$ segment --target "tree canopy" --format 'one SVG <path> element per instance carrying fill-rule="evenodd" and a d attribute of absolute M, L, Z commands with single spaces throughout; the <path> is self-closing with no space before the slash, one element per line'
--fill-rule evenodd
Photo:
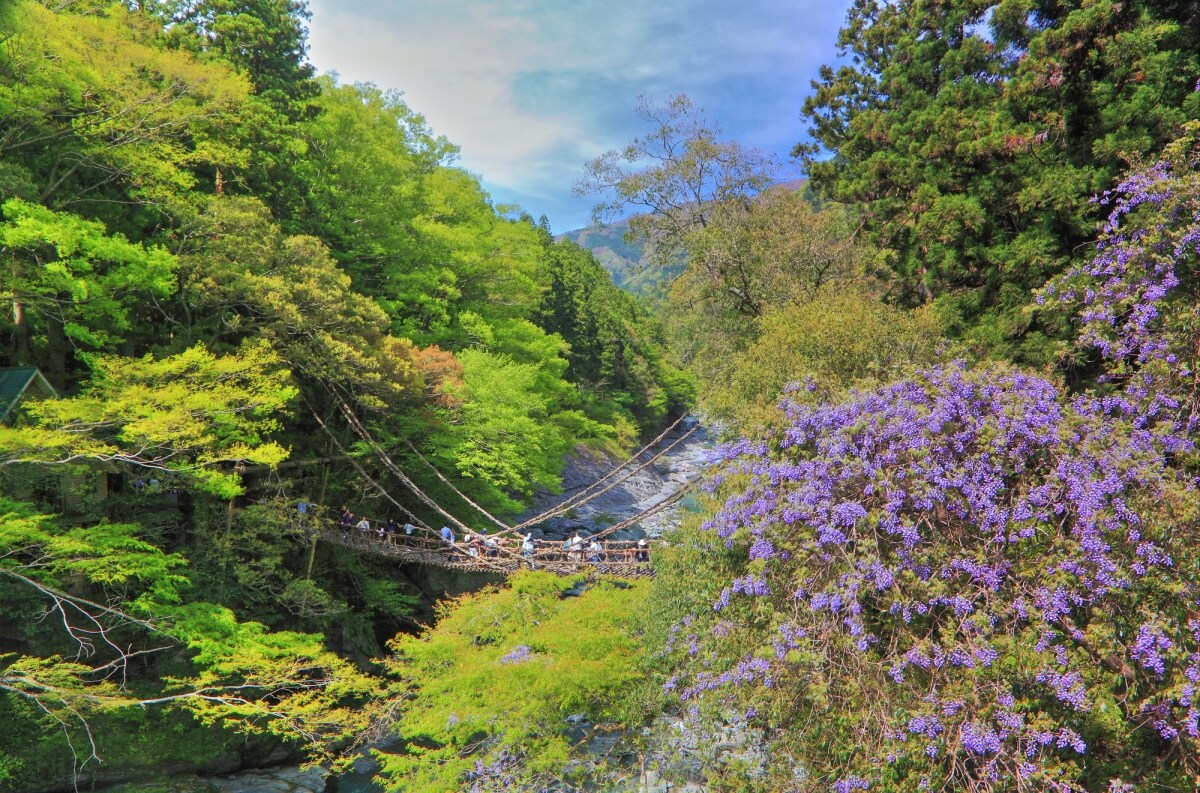
<path fill-rule="evenodd" d="M 423 498 L 426 490 L 473 526 L 485 523 L 440 477 L 489 510 L 518 513 L 537 489 L 557 489 L 565 452 L 582 443 L 622 454 L 687 409 L 694 394 L 686 377 L 665 362 L 660 331 L 645 311 L 602 278 L 591 255 L 556 241 L 517 209 L 496 208 L 476 177 L 454 166 L 455 149 L 394 93 L 317 76 L 306 59 L 308 5 L 294 0 L 46 3 L 14 0 L 0 14 L 0 367 L 38 367 L 61 398 L 21 401 L 0 426 L 0 583 L 6 637 L 0 648 L 0 785 L 86 783 L 98 758 L 120 755 L 161 716 L 207 751 L 237 731 L 293 747 L 312 762 L 336 762 L 386 709 L 387 676 L 365 671 L 390 637 L 432 611 L 431 596 L 389 565 L 316 544 L 295 502 L 344 503 L 375 521 L 394 515 L 441 519 Z M 61 617 L 57 634 L 34 628 L 47 612 Z M 23 733 L 40 738 L 19 752 L 6 739 Z"/>
<path fill-rule="evenodd" d="M 1182 121 L 1200 117 L 1200 97 L 1194 90 L 1199 65 L 1200 19 L 1187 4 L 1148 2 L 1102 2 L 1083 5 L 1023 2 L 935 4 L 916 0 L 894 3 L 861 0 L 853 5 L 838 40 L 845 63 L 823 68 L 803 109 L 814 142 L 801 146 L 813 184 L 826 196 L 861 208 L 872 242 L 883 250 L 897 276 L 895 296 L 909 306 L 935 300 L 959 332 L 985 352 L 1041 364 L 1049 360 L 1045 339 L 1063 335 L 1053 321 L 1025 308 L 1029 292 L 1076 261 L 1102 220 L 1090 197 L 1107 190 L 1130 159 L 1155 151 L 1175 137 Z"/>

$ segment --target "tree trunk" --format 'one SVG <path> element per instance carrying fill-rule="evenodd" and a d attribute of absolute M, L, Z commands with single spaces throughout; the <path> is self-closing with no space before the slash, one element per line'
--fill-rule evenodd
<path fill-rule="evenodd" d="M 32 352 L 30 344 L 30 336 L 27 317 L 23 303 L 18 299 L 13 298 L 13 317 L 14 331 L 13 348 L 14 364 L 18 366 L 30 365 L 32 361 Z"/>

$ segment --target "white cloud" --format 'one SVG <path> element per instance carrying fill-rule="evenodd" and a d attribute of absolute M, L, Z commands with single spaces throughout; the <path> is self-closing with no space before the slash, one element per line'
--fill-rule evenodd
<path fill-rule="evenodd" d="M 803 91 L 819 63 L 831 60 L 844 0 L 832 11 L 825 5 L 805 9 L 787 0 L 748 0 L 735 6 L 718 0 L 578 0 L 570 4 L 553 0 L 438 0 L 434 2 L 367 0 L 313 0 L 309 56 L 318 69 L 337 71 L 344 81 L 367 81 L 402 90 L 410 107 L 426 116 L 432 128 L 462 148 L 462 165 L 482 176 L 485 186 L 503 200 L 519 200 L 532 214 L 548 213 L 557 230 L 581 224 L 586 216 L 586 204 L 568 196 L 586 160 L 641 131 L 631 108 L 641 90 L 662 98 L 680 92 L 691 94 L 730 135 L 785 153 L 801 134 L 797 115 Z"/>

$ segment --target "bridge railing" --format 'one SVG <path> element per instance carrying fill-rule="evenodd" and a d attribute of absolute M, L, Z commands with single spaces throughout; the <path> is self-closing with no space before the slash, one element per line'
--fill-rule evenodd
<path fill-rule="evenodd" d="M 590 540 L 584 538 L 582 548 L 570 541 L 535 540 L 533 550 L 523 549 L 521 539 L 499 535 L 472 535 L 472 539 L 458 538 L 452 544 L 419 528 L 409 535 L 402 529 L 394 532 L 384 530 L 385 523 L 368 520 L 369 528 L 360 528 L 356 522 L 348 525 L 321 515 L 310 513 L 302 516 L 301 525 L 334 536 L 349 544 L 371 546 L 388 555 L 424 557 L 431 561 L 439 557 L 456 566 L 503 569 L 524 566 L 567 571 L 587 565 L 638 573 L 650 569 L 651 548 L 648 543 L 640 545 L 637 541 L 602 540 L 600 549 L 589 549 Z"/>

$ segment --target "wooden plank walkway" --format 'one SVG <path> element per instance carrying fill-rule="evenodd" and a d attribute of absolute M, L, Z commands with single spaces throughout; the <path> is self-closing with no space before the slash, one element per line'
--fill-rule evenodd
<path fill-rule="evenodd" d="M 523 569 L 542 570 L 560 575 L 572 575 L 582 572 L 598 573 L 622 577 L 652 577 L 654 572 L 649 560 L 650 549 L 646 545 L 640 548 L 645 561 L 638 561 L 639 548 L 635 542 L 605 541 L 603 551 L 568 551 L 562 541 L 537 541 L 533 555 L 521 554 L 518 544 L 501 537 L 493 537 L 498 545 L 493 551 L 481 542 L 469 544 L 462 542 L 448 544 L 425 533 L 403 534 L 381 534 L 375 529 L 366 531 L 356 528 L 345 529 L 335 525 L 326 525 L 322 522 L 308 530 L 321 540 L 357 551 L 393 558 L 404 562 L 439 566 L 451 569 L 508 575 Z"/>

